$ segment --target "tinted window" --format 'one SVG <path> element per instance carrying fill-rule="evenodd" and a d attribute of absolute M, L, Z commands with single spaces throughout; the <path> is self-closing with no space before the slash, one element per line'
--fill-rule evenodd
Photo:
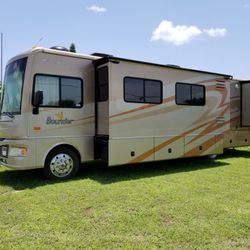
<path fill-rule="evenodd" d="M 124 80 L 124 100 L 127 102 L 143 103 L 147 103 L 158 104 L 162 102 L 162 81 L 142 79 L 140 78 L 125 77 Z"/>
<path fill-rule="evenodd" d="M 205 105 L 205 93 L 204 88 L 203 86 L 193 85 L 192 88 L 192 101 L 193 105 Z"/>
<path fill-rule="evenodd" d="M 107 101 L 108 99 L 108 68 L 106 65 L 105 67 L 99 68 L 97 71 L 97 100 L 101 102 L 102 101 Z"/>
<path fill-rule="evenodd" d="M 176 103 L 179 104 L 188 104 L 186 105 L 190 104 L 191 96 L 191 89 L 190 85 L 186 84 L 176 84 Z"/>
<path fill-rule="evenodd" d="M 68 107 L 78 107 L 82 106 L 82 87 L 81 80 L 79 79 L 66 78 L 62 78 L 61 81 L 61 106 Z"/>
<path fill-rule="evenodd" d="M 186 105 L 201 106 L 205 105 L 205 87 L 201 85 L 192 84 L 182 83 L 176 83 L 176 104 L 182 105 Z"/>
<path fill-rule="evenodd" d="M 54 76 L 40 75 L 35 75 L 34 92 L 35 94 L 38 90 L 43 92 L 43 102 L 41 106 L 52 107 L 56 107 L 77 108 L 82 106 L 83 102 L 83 85 L 81 79 L 66 77 Z"/>
<path fill-rule="evenodd" d="M 139 102 L 143 103 L 144 101 L 144 82 L 142 79 L 132 78 L 125 78 L 125 94 L 124 92 L 125 101 L 132 102 Z"/>
<path fill-rule="evenodd" d="M 145 80 L 145 102 L 150 103 L 161 103 L 162 99 L 161 101 L 162 93 L 161 95 L 162 90 L 162 86 L 161 82 L 157 81 Z"/>
<path fill-rule="evenodd" d="M 13 113 L 17 114 L 21 112 L 22 89 L 23 88 L 25 71 L 26 68 L 27 58 L 23 58 L 12 62 L 6 66 L 4 83 L 3 87 L 2 106 L 2 113 Z"/>

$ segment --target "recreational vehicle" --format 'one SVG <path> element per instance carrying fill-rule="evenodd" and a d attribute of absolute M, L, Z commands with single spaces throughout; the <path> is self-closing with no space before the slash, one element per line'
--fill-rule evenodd
<path fill-rule="evenodd" d="M 103 160 L 109 166 L 155 161 L 187 157 L 222 154 L 226 148 L 250 145 L 250 113 L 248 109 L 250 105 L 250 82 L 237 80 L 230 75 L 183 68 L 173 65 L 163 65 L 126 59 L 104 54 L 85 55 L 66 51 L 57 48 L 49 49 L 37 47 L 13 58 L 7 63 L 4 82 L 1 106 L 0 133 L 0 163 L 7 167 L 17 169 L 25 169 L 44 168 L 44 172 L 47 177 L 57 179 L 66 179 L 75 175 L 81 164 L 96 160 Z"/>

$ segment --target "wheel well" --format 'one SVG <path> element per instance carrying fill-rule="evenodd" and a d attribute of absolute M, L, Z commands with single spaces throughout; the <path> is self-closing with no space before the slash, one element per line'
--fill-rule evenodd
<path fill-rule="evenodd" d="M 70 145 L 66 144 L 62 144 L 58 145 L 51 149 L 48 153 L 45 159 L 45 162 L 47 158 L 51 153 L 59 148 L 65 148 L 70 149 L 75 152 L 78 158 L 80 163 L 81 163 L 81 157 L 79 151 L 74 147 Z"/>

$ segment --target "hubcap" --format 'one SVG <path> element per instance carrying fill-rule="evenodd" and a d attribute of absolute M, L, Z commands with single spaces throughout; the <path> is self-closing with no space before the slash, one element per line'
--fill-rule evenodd
<path fill-rule="evenodd" d="M 64 154 L 62 153 L 53 157 L 50 163 L 50 169 L 54 176 L 55 175 L 57 177 L 61 177 L 61 178 L 66 176 L 70 174 L 73 169 L 73 160 L 68 154 Z"/>

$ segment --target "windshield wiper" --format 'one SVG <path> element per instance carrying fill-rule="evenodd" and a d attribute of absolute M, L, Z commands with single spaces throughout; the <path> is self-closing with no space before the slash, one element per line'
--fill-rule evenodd
<path fill-rule="evenodd" d="M 3 112 L 2 115 L 6 115 L 10 118 L 14 118 L 15 116 L 14 117 L 13 113 L 9 112 Z"/>

